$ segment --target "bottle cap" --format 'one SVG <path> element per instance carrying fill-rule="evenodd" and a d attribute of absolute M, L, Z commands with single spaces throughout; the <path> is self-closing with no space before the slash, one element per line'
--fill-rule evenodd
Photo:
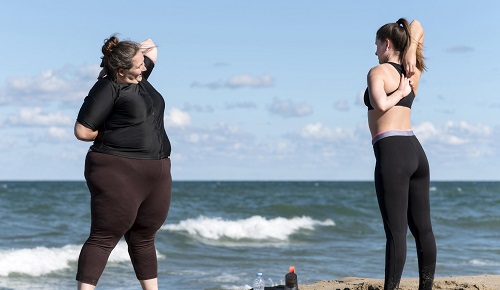
<path fill-rule="evenodd" d="M 290 266 L 289 268 L 289 272 L 294 273 L 295 271 L 295 267 L 294 266 Z"/>

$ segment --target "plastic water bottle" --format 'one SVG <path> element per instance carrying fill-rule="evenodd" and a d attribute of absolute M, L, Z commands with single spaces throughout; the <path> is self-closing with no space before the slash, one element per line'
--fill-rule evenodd
<path fill-rule="evenodd" d="M 256 290 L 264 290 L 265 284 L 264 280 L 263 279 L 262 274 L 263 273 L 260 272 L 256 273 L 256 277 L 253 283 L 253 289 Z"/>
<path fill-rule="evenodd" d="M 289 269 L 289 273 L 285 275 L 285 290 L 298 290 L 298 281 L 297 276 L 295 273 L 295 268 L 294 266 L 290 266 Z"/>

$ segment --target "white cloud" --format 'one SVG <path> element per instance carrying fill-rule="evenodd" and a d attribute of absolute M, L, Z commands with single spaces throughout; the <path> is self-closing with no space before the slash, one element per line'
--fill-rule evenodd
<path fill-rule="evenodd" d="M 471 124 L 467 122 L 463 121 L 448 121 L 445 125 L 445 130 L 450 131 L 455 133 L 473 137 L 488 136 L 492 134 L 492 129 L 490 126 L 479 124 Z"/>
<path fill-rule="evenodd" d="M 473 124 L 463 121 L 449 121 L 440 127 L 437 127 L 430 122 L 424 122 L 412 128 L 422 143 L 441 143 L 449 145 L 462 145 L 478 141 L 478 139 L 483 139 L 492 135 L 493 130 L 490 126 L 479 124 Z"/>
<path fill-rule="evenodd" d="M 447 52 L 454 53 L 465 53 L 474 52 L 475 50 L 473 47 L 464 45 L 456 45 L 458 46 L 451 47 L 446 50 Z"/>
<path fill-rule="evenodd" d="M 433 123 L 429 122 L 424 122 L 413 126 L 413 130 L 417 136 L 420 141 L 420 142 L 424 143 L 428 140 L 432 140 L 437 136 L 439 136 L 439 132 L 437 128 L 435 127 Z"/>
<path fill-rule="evenodd" d="M 226 104 L 225 108 L 229 110 L 236 109 L 253 109 L 257 108 L 257 104 L 253 102 L 240 102 L 236 103 L 230 103 Z"/>
<path fill-rule="evenodd" d="M 366 108 L 364 101 L 364 95 L 365 89 L 361 91 L 360 91 L 355 98 L 354 104 L 358 106 Z"/>
<path fill-rule="evenodd" d="M 282 140 L 276 140 L 278 141 L 271 142 L 267 144 L 267 149 L 271 155 L 278 156 L 282 156 L 286 154 L 290 154 L 293 153 L 296 148 L 292 143 Z"/>
<path fill-rule="evenodd" d="M 418 125 L 413 128 L 416 135 L 424 147 L 428 155 L 432 155 L 441 162 L 446 163 L 450 163 L 457 162 L 457 158 L 466 162 L 472 162 L 484 158 L 489 158 L 498 155 L 497 144 L 500 140 L 497 140 L 498 133 L 494 133 L 494 128 L 487 125 L 470 123 L 463 121 L 449 121 L 441 125 L 435 125 L 429 122 L 425 122 Z"/>
<path fill-rule="evenodd" d="M 290 100 L 280 100 L 274 97 L 273 103 L 269 106 L 268 110 L 273 114 L 275 114 L 285 118 L 298 117 L 304 117 L 312 114 L 313 110 L 310 106 L 304 103 L 295 103 Z"/>
<path fill-rule="evenodd" d="M 254 76 L 247 74 L 241 74 L 232 76 L 225 81 L 216 81 L 208 83 L 201 83 L 197 81 L 192 83 L 191 87 L 196 88 L 207 88 L 215 90 L 215 89 L 226 88 L 234 89 L 246 87 L 253 88 L 261 88 L 272 87 L 274 83 L 273 77 L 269 75 Z"/>
<path fill-rule="evenodd" d="M 169 127 L 178 128 L 184 128 L 190 125 L 191 123 L 191 118 L 188 113 L 184 112 L 177 108 L 171 108 L 167 113 L 165 117 L 165 125 L 168 129 Z"/>
<path fill-rule="evenodd" d="M 347 172 L 364 172 L 370 176 L 374 159 L 369 133 L 365 123 L 356 126 L 336 127 L 320 122 L 311 122 L 299 128 L 291 128 L 286 132 L 278 133 L 271 138 L 259 138 L 256 132 L 243 130 L 241 127 L 225 123 L 220 123 L 213 126 L 206 124 L 195 126 L 186 113 L 174 108 L 168 114 L 170 122 L 176 125 L 166 128 L 172 143 L 172 157 L 182 163 L 177 165 L 186 167 L 193 162 L 209 167 L 216 160 L 221 161 L 224 166 L 236 166 L 234 171 L 238 172 L 241 160 L 250 160 L 263 164 L 289 167 L 298 170 L 302 168 L 324 168 L 324 170 L 333 170 L 332 174 L 342 174 L 335 171 L 342 167 Z M 424 147 L 433 167 L 445 171 L 448 166 L 456 166 L 455 162 L 451 165 L 448 160 L 460 160 L 461 164 L 487 158 L 498 151 L 492 144 L 497 144 L 492 138 L 496 135 L 489 126 L 464 122 L 450 122 L 441 125 L 428 122 L 419 123 L 414 126 L 414 131 Z M 304 163 L 296 163 L 300 159 Z"/>
<path fill-rule="evenodd" d="M 48 101 L 82 101 L 92 86 L 95 82 L 100 69 L 97 65 L 87 65 L 79 67 L 66 66 L 56 70 L 48 70 L 34 76 L 27 76 L 11 77 L 6 80 L 6 86 L 0 90 L 2 103 L 25 103 L 29 102 L 30 104 Z"/>
<path fill-rule="evenodd" d="M 185 136 L 185 140 L 190 143 L 201 143 L 209 139 L 210 135 L 207 133 L 198 133 L 194 132 L 196 133 L 190 133 Z"/>
<path fill-rule="evenodd" d="M 167 130 L 172 144 L 174 156 L 177 153 L 175 148 L 182 148 L 180 153 L 185 152 L 191 152 L 185 155 L 194 158 L 202 159 L 219 156 L 231 156 L 241 158 L 255 155 L 257 147 L 253 135 L 242 131 L 240 127 L 224 123 L 220 123 L 210 127 L 191 127 L 187 130 L 183 130 L 179 128 L 172 128 L 172 130 Z"/>
<path fill-rule="evenodd" d="M 186 103 L 185 103 L 182 109 L 183 110 L 187 112 L 196 111 L 194 112 L 202 113 L 207 112 L 205 113 L 210 113 L 214 112 L 214 108 L 210 105 L 206 105 L 204 106 L 196 104 Z"/>
<path fill-rule="evenodd" d="M 273 84 L 273 79 L 272 77 L 268 75 L 264 75 L 255 77 L 250 75 L 244 74 L 242 75 L 237 75 L 230 77 L 226 84 L 227 84 L 228 87 L 232 88 L 249 87 L 256 88 L 267 87 L 271 87 Z"/>
<path fill-rule="evenodd" d="M 8 79 L 8 85 L 13 91 L 17 91 L 29 93 L 38 92 L 44 92 L 51 93 L 56 92 L 59 90 L 67 90 L 70 86 L 70 84 L 52 71 L 48 70 L 35 77 L 22 77 L 12 78 Z"/>
<path fill-rule="evenodd" d="M 339 111 L 349 111 L 349 105 L 347 101 L 345 100 L 339 100 L 334 104 L 334 108 Z"/>
<path fill-rule="evenodd" d="M 48 128 L 48 133 L 50 137 L 60 140 L 65 140 L 72 139 L 73 137 L 73 135 L 69 133 L 67 129 L 59 127 L 52 126 Z"/>
<path fill-rule="evenodd" d="M 326 126 L 319 122 L 315 123 L 308 124 L 299 131 L 300 136 L 305 139 L 312 139 L 329 141 L 336 140 L 343 140 L 352 138 L 354 135 L 352 130 L 347 128 L 331 128 Z"/>
<path fill-rule="evenodd" d="M 42 126 L 65 125 L 72 125 L 73 121 L 70 117 L 59 112 L 43 113 L 41 107 L 36 107 L 34 108 L 22 108 L 18 113 L 18 115 L 10 117 L 7 121 L 8 123 L 13 125 L 32 126 Z"/>
<path fill-rule="evenodd" d="M 225 67 L 230 65 L 229 63 L 223 62 L 218 62 L 214 63 L 214 66 L 217 67 Z"/>
<path fill-rule="evenodd" d="M 221 81 L 215 81 L 217 82 L 204 83 L 206 84 L 196 81 L 191 84 L 192 89 L 193 88 L 206 88 L 214 90 L 219 89 L 224 87 L 224 83 Z"/>

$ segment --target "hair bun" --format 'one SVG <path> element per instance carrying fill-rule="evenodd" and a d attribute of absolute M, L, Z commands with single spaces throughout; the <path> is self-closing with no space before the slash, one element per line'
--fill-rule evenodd
<path fill-rule="evenodd" d="M 102 52 L 104 56 L 111 56 L 114 49 L 117 45 L 119 43 L 119 39 L 115 36 L 113 36 L 108 39 L 106 39 L 104 44 L 102 47 Z"/>

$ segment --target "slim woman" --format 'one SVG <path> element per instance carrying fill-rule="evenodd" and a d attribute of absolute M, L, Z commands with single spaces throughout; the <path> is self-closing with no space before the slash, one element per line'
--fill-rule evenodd
<path fill-rule="evenodd" d="M 141 43 L 120 40 L 113 36 L 106 40 L 102 48 L 102 71 L 99 78 L 86 97 L 78 115 L 74 130 L 76 138 L 83 141 L 94 141 L 85 159 L 85 176 L 91 195 L 91 232 L 81 250 L 76 278 L 78 282 L 78 289 L 94 289 L 104 269 L 110 254 L 121 238 L 125 237 L 135 273 L 143 289 L 158 289 L 157 272 L 157 259 L 154 241 L 156 233 L 166 219 L 170 204 L 172 180 L 170 170 L 170 143 L 165 131 L 163 120 L 165 103 L 163 97 L 148 81 L 157 59 L 157 46 L 149 39 Z"/>
<path fill-rule="evenodd" d="M 375 173 L 375 185 L 378 202 L 382 217 L 386 236 L 385 290 L 398 289 L 406 258 L 406 239 L 408 226 L 415 239 L 417 251 L 419 274 L 419 290 L 432 289 L 436 260 L 436 246 L 431 223 L 430 211 L 429 188 L 430 178 L 428 161 L 421 145 L 413 133 L 410 121 L 412 103 L 417 94 L 420 77 L 425 68 L 422 51 L 424 36 L 423 28 L 417 20 L 410 24 L 404 19 L 400 19 L 395 23 L 390 23 L 383 26 L 376 32 L 376 54 L 380 64 L 370 70 L 367 77 L 368 88 L 365 93 L 365 103 L 368 108 L 368 120 L 376 162 Z"/>

